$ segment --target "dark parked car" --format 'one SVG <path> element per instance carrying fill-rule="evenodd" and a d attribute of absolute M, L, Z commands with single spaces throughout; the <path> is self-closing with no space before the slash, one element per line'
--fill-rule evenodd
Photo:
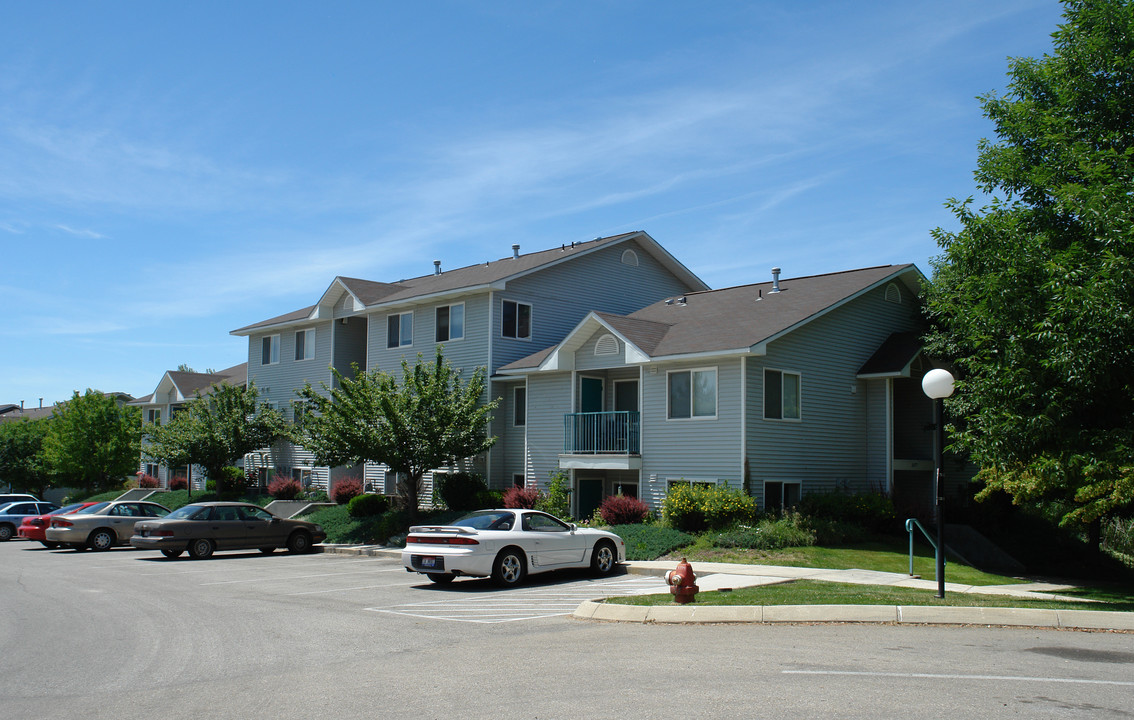
<path fill-rule="evenodd" d="M 256 505 L 236 502 L 206 502 L 187 505 L 158 520 L 146 520 L 136 524 L 130 542 L 135 548 L 160 550 L 166 557 L 175 558 L 186 551 L 195 559 L 209 558 L 215 550 L 258 549 L 265 554 L 285 546 L 292 553 L 310 552 L 313 544 L 321 542 L 327 537 L 321 525 L 307 521 L 281 518 Z"/>

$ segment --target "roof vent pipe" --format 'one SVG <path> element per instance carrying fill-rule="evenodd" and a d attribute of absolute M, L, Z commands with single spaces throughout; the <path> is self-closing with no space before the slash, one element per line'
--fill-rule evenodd
<path fill-rule="evenodd" d="M 773 285 L 770 293 L 777 293 L 781 292 L 779 284 L 781 268 L 777 267 L 773 267 L 771 272 L 773 276 Z"/>
<path fill-rule="evenodd" d="M 518 259 L 520 254 L 520 244 L 512 244 L 513 255 L 513 259 Z"/>
<path fill-rule="evenodd" d="M 441 260 L 433 260 L 434 268 L 434 275 L 441 275 Z"/>

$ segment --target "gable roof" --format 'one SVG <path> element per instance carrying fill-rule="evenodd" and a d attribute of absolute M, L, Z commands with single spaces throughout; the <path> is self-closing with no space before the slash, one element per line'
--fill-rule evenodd
<path fill-rule="evenodd" d="M 154 392 L 131 403 L 135 405 L 154 404 L 156 396 L 172 392 L 175 401 L 180 402 L 194 398 L 197 394 L 206 395 L 218 384 L 225 383 L 236 385 L 244 385 L 247 381 L 247 362 L 213 373 L 203 373 L 180 371 L 166 371 Z"/>
<path fill-rule="evenodd" d="M 636 231 L 589 241 L 564 244 L 560 247 L 526 254 L 518 254 L 496 260 L 389 283 L 378 282 L 340 276 L 335 278 L 318 303 L 308 307 L 231 331 L 232 335 L 244 336 L 273 327 L 292 325 L 316 319 L 330 318 L 332 306 L 347 292 L 355 303 L 349 314 L 365 312 L 377 307 L 419 302 L 479 290 L 504 289 L 508 282 L 613 245 L 634 241 L 645 249 L 689 288 L 708 290 L 708 286 L 644 231 Z"/>
<path fill-rule="evenodd" d="M 779 281 L 779 292 L 774 291 L 772 282 L 692 293 L 658 302 L 625 316 L 592 312 L 558 345 L 502 367 L 500 373 L 563 369 L 571 362 L 563 356 L 579 347 L 602 325 L 627 344 L 627 363 L 717 354 L 763 353 L 766 344 L 883 284 L 899 281 L 915 294 L 923 277 L 914 264 L 896 265 L 890 265 Z"/>

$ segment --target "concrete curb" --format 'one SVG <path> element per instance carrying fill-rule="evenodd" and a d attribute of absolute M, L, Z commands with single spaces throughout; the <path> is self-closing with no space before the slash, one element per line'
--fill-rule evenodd
<path fill-rule="evenodd" d="M 651 607 L 613 604 L 600 601 L 584 601 L 573 614 L 574 618 L 586 620 L 667 624 L 695 623 L 708 624 L 876 623 L 906 625 L 972 625 L 1049 628 L 1057 629 L 1134 631 L 1134 613 L 1105 611 L 966 607 L 840 605 L 764 606 L 655 606 Z"/>

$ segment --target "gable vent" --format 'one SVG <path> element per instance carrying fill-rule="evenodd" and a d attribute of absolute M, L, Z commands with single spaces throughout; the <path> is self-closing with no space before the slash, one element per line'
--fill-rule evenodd
<path fill-rule="evenodd" d="M 885 294 L 885 300 L 892 303 L 901 304 L 902 302 L 902 296 L 900 288 L 895 283 L 891 283 L 886 287 Z"/>
<path fill-rule="evenodd" d="M 599 338 L 596 343 L 594 353 L 596 356 L 607 355 L 616 355 L 619 351 L 619 342 L 613 335 L 608 333 Z"/>

